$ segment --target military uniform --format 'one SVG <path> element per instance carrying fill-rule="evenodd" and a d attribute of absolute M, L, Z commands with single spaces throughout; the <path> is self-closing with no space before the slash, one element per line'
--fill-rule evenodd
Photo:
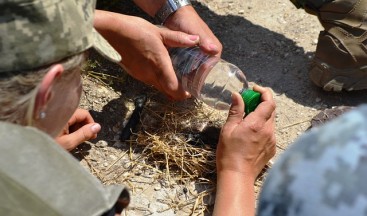
<path fill-rule="evenodd" d="M 319 35 L 315 55 L 311 63 L 309 74 L 310 78 L 313 83 L 327 91 L 340 91 L 345 90 L 349 91 L 367 89 L 367 73 L 366 69 L 367 65 L 367 15 L 366 11 L 367 5 L 367 0 L 290 0 L 295 4 L 297 8 L 304 8 L 306 12 L 317 16 L 324 29 Z"/>
<path fill-rule="evenodd" d="M 45 215 L 50 216 L 55 215 L 86 216 L 101 215 L 114 207 L 117 200 L 128 203 L 129 199 L 129 195 L 127 189 L 122 186 L 116 185 L 104 186 L 84 168 L 79 163 L 71 154 L 60 147 L 51 137 L 37 129 L 32 127 L 26 127 L 4 122 L 0 122 L 0 190 L 1 194 L 0 199 L 0 215 L 15 216 L 23 215 L 36 216 Z"/>
<path fill-rule="evenodd" d="M 300 137 L 288 150 L 283 153 L 270 171 L 263 186 L 260 196 L 258 211 L 258 216 L 356 216 L 367 215 L 367 188 L 366 184 L 367 174 L 367 104 L 344 114 L 322 126 L 313 128 Z"/>
<path fill-rule="evenodd" d="M 122 58 L 99 33 L 93 28 L 93 24 L 95 4 L 95 0 L 46 0 L 42 1 L 32 0 L 0 0 L 0 75 L 9 74 L 13 75 L 24 70 L 29 70 L 54 63 L 63 59 L 82 52 L 93 47 L 102 55 L 113 62 L 119 62 Z"/>
<path fill-rule="evenodd" d="M 91 216 L 96 215 L 114 215 L 129 203 L 129 193 L 123 185 L 104 186 L 93 176 L 89 173 L 67 152 L 63 149 L 51 138 L 39 130 L 3 122 L 0 123 L 0 215 L 14 216 L 25 215 L 68 215 L 72 216 L 79 215 Z M 5 78 L 54 64 L 66 58 L 83 52 L 93 47 L 101 54 L 112 61 L 119 62 L 122 58 L 93 27 L 95 0 L 0 0 L 0 79 Z"/>

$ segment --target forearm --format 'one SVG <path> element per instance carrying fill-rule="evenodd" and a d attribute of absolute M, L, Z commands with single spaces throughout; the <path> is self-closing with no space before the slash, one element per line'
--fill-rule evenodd
<path fill-rule="evenodd" d="M 123 51 L 121 45 L 132 39 L 135 34 L 140 34 L 140 26 L 136 24 L 139 18 L 121 14 L 117 14 L 112 12 L 100 10 L 96 10 L 94 20 L 94 28 L 114 47 L 120 54 L 124 52 Z"/>
<path fill-rule="evenodd" d="M 219 171 L 217 178 L 217 187 L 215 203 L 213 215 L 215 216 L 230 215 L 237 215 L 254 216 L 255 212 L 255 201 L 254 182 L 254 178 L 246 174 L 232 171 Z"/>
<path fill-rule="evenodd" d="M 163 5 L 166 1 L 167 0 L 134 0 L 134 3 L 138 6 L 144 11 L 151 16 L 154 17 L 156 13 Z"/>
<path fill-rule="evenodd" d="M 105 11 L 101 10 L 97 10 L 95 11 L 94 24 L 93 22 L 94 27 L 97 31 L 101 33 L 106 32 L 112 32 L 117 31 L 120 27 L 117 25 L 121 25 L 120 22 L 116 22 L 116 18 L 113 14 L 112 12 Z M 124 15 L 120 14 L 123 16 L 126 16 Z"/>

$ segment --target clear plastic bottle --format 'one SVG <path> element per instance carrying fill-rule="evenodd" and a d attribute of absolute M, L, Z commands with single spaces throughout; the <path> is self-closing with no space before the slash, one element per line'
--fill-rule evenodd
<path fill-rule="evenodd" d="M 247 114 L 254 110 L 261 100 L 260 97 L 261 97 L 260 93 L 250 90 L 248 83 L 244 74 L 238 67 L 218 57 L 209 55 L 201 51 L 199 47 L 192 47 L 188 48 L 171 48 L 169 51 L 173 66 L 177 76 L 183 86 L 184 90 L 189 92 L 193 96 L 201 100 L 208 105 L 219 110 L 229 110 L 231 103 L 231 96 L 232 92 L 239 92 L 241 95 L 245 103 L 245 111 Z"/>

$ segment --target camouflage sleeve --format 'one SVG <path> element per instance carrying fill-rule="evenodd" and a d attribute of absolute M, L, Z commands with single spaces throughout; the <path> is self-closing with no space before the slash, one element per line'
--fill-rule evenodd
<path fill-rule="evenodd" d="M 314 216 L 324 216 L 367 215 L 367 186 L 365 182 L 367 178 L 367 104 L 346 113 L 320 127 L 313 128 L 302 136 L 286 151 L 281 156 L 270 171 L 264 184 L 260 196 L 258 212 L 258 216 L 291 216 L 311 215 Z"/>
<path fill-rule="evenodd" d="M 56 144 L 52 138 L 36 129 L 0 122 L 0 189 L 1 193 L 0 200 L 0 215 L 68 215 L 72 216 L 79 215 L 91 216 L 96 215 L 101 215 L 110 209 L 119 205 L 121 200 L 126 203 L 129 195 L 126 189 L 122 186 L 116 185 L 104 186 L 84 168 L 79 163 L 75 158 Z"/>

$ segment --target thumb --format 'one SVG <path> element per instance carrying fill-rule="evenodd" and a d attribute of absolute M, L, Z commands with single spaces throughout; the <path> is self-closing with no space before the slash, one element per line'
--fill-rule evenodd
<path fill-rule="evenodd" d="M 89 123 L 80 128 L 69 135 L 74 141 L 79 143 L 79 144 L 85 141 L 96 138 L 97 137 L 97 133 L 101 130 L 101 126 L 97 123 Z"/>
<path fill-rule="evenodd" d="M 232 95 L 232 103 L 229 111 L 227 121 L 225 122 L 229 123 L 231 122 L 233 123 L 237 123 L 242 121 L 244 116 L 244 103 L 241 96 L 237 92 L 233 92 Z"/>
<path fill-rule="evenodd" d="M 93 139 L 97 137 L 97 133 L 101 130 L 101 126 L 97 123 L 91 123 L 85 125 L 72 133 L 57 138 L 57 142 L 65 149 L 69 151 L 73 150 L 75 148 L 80 144 L 88 140 Z"/>
<path fill-rule="evenodd" d="M 194 46 L 199 44 L 199 37 L 198 35 L 194 35 L 183 33 L 185 32 L 174 31 L 166 29 L 162 29 L 161 35 L 162 37 L 163 42 L 166 46 L 173 47 L 189 47 Z"/>

